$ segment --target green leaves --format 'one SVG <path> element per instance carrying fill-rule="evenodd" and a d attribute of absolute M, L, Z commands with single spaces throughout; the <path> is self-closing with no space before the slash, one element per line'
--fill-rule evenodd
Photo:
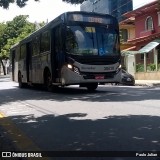
<path fill-rule="evenodd" d="M 0 0 L 0 7 L 2 7 L 6 9 L 10 7 L 8 6 L 12 3 L 16 3 L 19 7 L 24 7 L 29 0 Z M 85 1 L 87 0 L 63 0 L 61 1 L 73 4 L 81 4 Z M 38 0 L 33 0 L 36 1 L 40 1 Z"/>
<path fill-rule="evenodd" d="M 10 3 L 14 3 L 14 0 L 0 0 L 0 7 L 7 8 L 8 8 Z"/>
<path fill-rule="evenodd" d="M 0 7 L 2 7 L 6 9 L 9 8 L 10 3 L 16 3 L 19 7 L 23 7 L 27 4 L 25 3 L 29 0 L 0 0 Z M 38 1 L 40 0 L 36 0 L 34 1 Z"/>
<path fill-rule="evenodd" d="M 61 1 L 73 4 L 81 4 L 85 1 L 87 0 L 63 0 Z"/>
<path fill-rule="evenodd" d="M 33 23 L 31 23 L 27 20 L 28 16 L 29 15 L 19 15 L 21 16 L 17 16 L 11 21 L 9 21 L 5 23 L 0 23 L 0 59 L 5 59 L 9 57 L 9 55 L 10 49 L 12 45 L 18 42 L 30 34 L 35 31 L 35 27 Z"/>

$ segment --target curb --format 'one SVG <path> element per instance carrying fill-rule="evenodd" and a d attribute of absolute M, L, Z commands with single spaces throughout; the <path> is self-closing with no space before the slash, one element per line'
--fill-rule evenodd
<path fill-rule="evenodd" d="M 160 87 L 160 83 L 146 83 L 138 84 L 138 83 L 134 85 L 136 86 L 142 86 L 155 87 Z"/>

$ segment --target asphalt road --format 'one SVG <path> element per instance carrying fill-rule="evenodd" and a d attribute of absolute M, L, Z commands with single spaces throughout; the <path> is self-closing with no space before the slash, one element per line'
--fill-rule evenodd
<path fill-rule="evenodd" d="M 46 92 L 42 90 L 34 88 L 28 89 L 19 89 L 16 83 L 12 82 L 7 78 L 0 78 L 0 124 L 1 138 L 1 143 L 4 136 L 8 136 L 10 140 L 7 144 L 12 144 L 15 150 L 28 151 L 108 151 L 134 151 L 138 152 L 149 151 L 160 151 L 160 87 L 124 86 L 101 86 L 94 92 L 90 93 L 85 89 L 74 86 L 59 89 L 56 93 Z M 120 160 L 126 159 L 114 157 L 109 159 Z M 146 159 L 160 159 L 157 157 L 151 158 L 142 157 Z M 81 159 L 83 158 L 71 158 L 70 156 L 69 160 L 76 159 Z M 107 159 L 109 158 L 94 158 L 91 159 Z M 138 159 L 136 158 L 126 158 L 127 160 L 134 159 Z M 64 158 L 58 158 L 58 160 L 65 159 Z"/>

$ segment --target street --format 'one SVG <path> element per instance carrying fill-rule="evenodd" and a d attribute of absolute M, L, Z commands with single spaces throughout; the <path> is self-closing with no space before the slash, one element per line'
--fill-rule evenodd
<path fill-rule="evenodd" d="M 19 150 L 26 151 L 108 151 L 160 151 L 160 87 L 134 86 L 110 86 L 112 85 L 99 86 L 95 92 L 90 93 L 84 88 L 80 88 L 77 86 L 72 86 L 59 89 L 56 93 L 52 92 L 46 92 L 40 89 L 33 88 L 27 89 L 19 89 L 18 84 L 9 80 L 9 78 L 0 78 L 0 124 L 7 132 L 12 141 Z M 122 160 L 122 158 L 118 158 L 117 160 Z"/>

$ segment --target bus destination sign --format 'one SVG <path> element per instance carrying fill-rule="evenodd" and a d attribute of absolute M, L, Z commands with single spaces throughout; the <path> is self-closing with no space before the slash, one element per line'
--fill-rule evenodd
<path fill-rule="evenodd" d="M 113 21 L 109 18 L 94 16 L 87 15 L 77 14 L 70 14 L 68 18 L 69 21 L 84 22 L 101 23 L 100 24 L 104 23 L 105 24 L 113 24 Z"/>

